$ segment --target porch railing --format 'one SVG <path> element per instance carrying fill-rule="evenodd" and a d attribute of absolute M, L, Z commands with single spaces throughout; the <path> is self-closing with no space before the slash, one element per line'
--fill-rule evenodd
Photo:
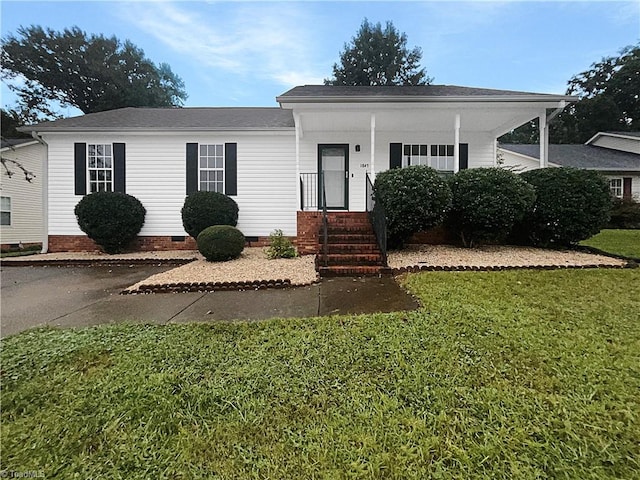
<path fill-rule="evenodd" d="M 325 267 L 328 265 L 328 217 L 327 213 L 326 200 L 326 193 L 324 179 L 324 173 L 320 173 L 319 177 L 320 183 L 320 189 L 322 197 L 322 260 Z"/>
<path fill-rule="evenodd" d="M 384 208 L 380 203 L 375 201 L 373 189 L 373 183 L 369 173 L 366 173 L 366 209 L 376 237 L 377 243 L 381 253 L 384 266 L 388 266 L 387 259 L 387 233 L 386 214 Z"/>
<path fill-rule="evenodd" d="M 299 178 L 300 198 L 300 207 L 301 211 L 310 210 L 318 210 L 319 205 L 318 200 L 318 190 L 319 192 L 318 184 L 319 178 L 318 173 L 301 173 Z"/>

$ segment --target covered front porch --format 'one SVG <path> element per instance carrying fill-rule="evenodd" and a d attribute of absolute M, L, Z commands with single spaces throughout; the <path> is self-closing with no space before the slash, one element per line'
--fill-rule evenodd
<path fill-rule="evenodd" d="M 492 167 L 497 165 L 497 137 L 537 117 L 543 130 L 540 145 L 540 168 L 547 167 L 548 122 L 565 104 L 550 109 L 537 103 L 531 105 L 519 103 L 516 108 L 512 105 L 436 105 L 410 104 L 377 106 L 369 111 L 360 111 L 352 105 L 333 105 L 329 108 L 321 108 L 315 104 L 313 109 L 296 108 L 294 112 L 295 132 L 296 177 L 298 181 L 297 202 L 300 211 L 317 211 L 325 207 L 331 211 L 366 211 L 367 198 L 367 185 L 374 182 L 377 173 L 392 168 L 401 168 L 413 165 L 427 165 L 445 174 L 452 174 L 464 168 Z"/>

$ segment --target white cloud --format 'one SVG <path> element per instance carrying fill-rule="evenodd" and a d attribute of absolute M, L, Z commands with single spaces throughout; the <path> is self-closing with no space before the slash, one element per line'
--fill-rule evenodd
<path fill-rule="evenodd" d="M 314 64 L 311 60 L 314 56 L 310 50 L 314 47 L 308 33 L 314 21 L 291 3 L 261 4 L 225 3 L 221 4 L 187 3 L 173 3 L 160 1 L 141 4 L 136 3 L 126 4 L 121 13 L 122 17 L 172 50 L 195 60 L 194 64 L 223 70 L 236 75 L 252 76 L 273 81 L 285 86 L 322 81 L 320 73 L 323 66 Z"/>

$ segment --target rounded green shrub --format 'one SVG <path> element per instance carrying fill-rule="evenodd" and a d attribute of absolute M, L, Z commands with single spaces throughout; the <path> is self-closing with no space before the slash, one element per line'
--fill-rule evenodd
<path fill-rule="evenodd" d="M 135 238 L 140 231 L 144 223 L 146 210 L 138 199 L 130 195 L 116 192 L 97 192 L 84 196 L 77 205 L 74 210 L 80 229 L 99 245 L 107 254 L 119 253 Z"/>
<path fill-rule="evenodd" d="M 231 260 L 239 257 L 245 246 L 245 237 L 237 228 L 227 225 L 216 225 L 205 228 L 198 236 L 197 241 L 198 251 L 209 261 L 215 262 Z"/>
<path fill-rule="evenodd" d="M 534 188 L 513 172 L 499 168 L 479 168 L 458 171 L 449 181 L 452 192 L 452 206 L 448 215 L 447 224 L 460 238 L 465 247 L 469 247 L 486 242 L 501 242 L 510 234 L 512 229 L 532 207 L 535 197 Z"/>
<path fill-rule="evenodd" d="M 426 166 L 411 166 L 406 168 L 389 170 L 382 172 L 377 175 L 374 187 L 375 200 L 383 206 L 387 221 L 388 243 L 393 248 L 402 247 L 405 241 L 413 234 L 422 230 L 428 229 L 442 222 L 450 207 L 452 194 L 446 180 L 440 177 L 436 170 Z"/>
<path fill-rule="evenodd" d="M 204 191 L 197 191 L 187 196 L 183 205 L 181 212 L 184 229 L 191 237 L 196 238 L 207 227 L 215 225 L 227 225 L 236 226 L 238 221 L 238 206 L 233 199 L 221 193 Z"/>
<path fill-rule="evenodd" d="M 606 228 L 619 229 L 640 229 L 640 203 L 636 202 L 630 198 L 626 199 L 614 198 L 612 201 L 611 218 Z"/>
<path fill-rule="evenodd" d="M 609 220 L 611 205 L 610 189 L 607 180 L 598 172 L 565 167 L 538 169 L 522 173 L 521 177 L 536 188 L 536 198 L 533 207 L 525 216 L 518 229 L 517 236 L 536 246 L 568 246 L 590 237 L 599 232 Z"/>

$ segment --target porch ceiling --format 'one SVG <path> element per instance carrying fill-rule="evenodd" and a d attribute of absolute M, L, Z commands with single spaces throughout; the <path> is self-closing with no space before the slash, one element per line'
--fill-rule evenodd
<path fill-rule="evenodd" d="M 467 104 L 464 108 L 423 106 L 419 108 L 409 108 L 406 104 L 399 108 L 390 108 L 372 111 L 355 111 L 343 108 L 333 108 L 329 110 L 315 109 L 311 110 L 297 109 L 303 131 L 370 132 L 371 114 L 375 114 L 376 131 L 439 131 L 446 132 L 454 130 L 456 114 L 460 114 L 461 131 L 474 132 L 486 132 L 498 136 L 544 113 L 546 109 L 539 104 L 529 106 L 504 104 L 471 106 Z"/>

